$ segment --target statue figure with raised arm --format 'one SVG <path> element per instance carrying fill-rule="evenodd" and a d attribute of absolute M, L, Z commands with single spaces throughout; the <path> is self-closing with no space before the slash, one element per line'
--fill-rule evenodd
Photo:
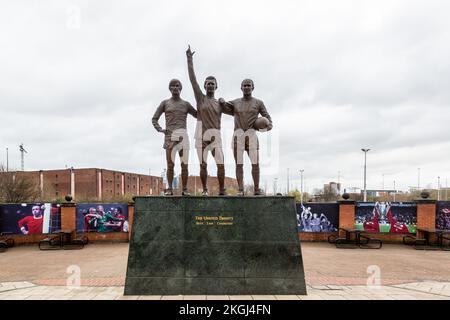
<path fill-rule="evenodd" d="M 193 57 L 194 53 L 189 46 L 186 52 L 188 68 L 189 78 L 192 85 L 197 107 L 197 123 L 195 135 L 195 145 L 200 164 L 200 176 L 203 188 L 202 196 L 208 196 L 207 178 L 208 174 L 207 169 L 207 162 L 209 151 L 213 156 L 217 166 L 217 176 L 219 184 L 219 195 L 226 195 L 224 183 L 225 178 L 224 157 L 222 146 L 221 133 L 221 119 L 222 113 L 231 114 L 229 107 L 225 104 L 221 105 L 215 97 L 215 92 L 217 88 L 217 81 L 215 77 L 211 76 L 206 77 L 203 88 L 204 87 L 206 94 L 203 93 L 197 81 L 193 65 Z"/>

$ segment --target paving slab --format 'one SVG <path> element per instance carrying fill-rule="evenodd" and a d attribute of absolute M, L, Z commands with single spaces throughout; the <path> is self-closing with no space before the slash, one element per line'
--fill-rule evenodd
<path fill-rule="evenodd" d="M 149 296 L 140 296 L 139 295 L 138 300 L 161 300 L 162 296 L 158 295 L 151 295 Z"/>
<path fill-rule="evenodd" d="M 253 300 L 277 300 L 275 296 L 276 295 L 252 295 Z"/>
<path fill-rule="evenodd" d="M 275 295 L 276 299 L 279 300 L 300 300 L 299 296 L 295 295 Z"/>
<path fill-rule="evenodd" d="M 207 299 L 206 295 L 185 295 L 184 298 L 184 300 L 205 300 Z"/>
<path fill-rule="evenodd" d="M 225 295 L 206 295 L 206 300 L 230 300 L 229 296 Z"/>
<path fill-rule="evenodd" d="M 253 300 L 253 297 L 250 295 L 233 295 L 228 297 L 230 298 L 228 299 L 233 300 Z"/>
<path fill-rule="evenodd" d="M 183 296 L 181 295 L 163 295 L 161 298 L 161 300 L 183 300 Z"/>
<path fill-rule="evenodd" d="M 450 254 L 444 251 L 422 252 L 400 245 L 383 245 L 383 249 L 370 251 L 358 250 L 347 251 L 338 249 L 326 243 L 302 243 L 302 249 L 306 276 L 308 296 L 294 296 L 302 300 L 343 299 L 361 300 L 367 298 L 374 300 L 387 300 L 400 299 L 417 300 L 421 299 L 432 300 L 450 300 L 450 260 Z M 189 296 L 123 296 L 128 244 L 124 243 L 110 244 L 101 244 L 93 243 L 81 250 L 66 252 L 50 252 L 40 251 L 34 246 L 19 246 L 12 248 L 0 256 L 0 300 L 9 299 L 19 300 L 78 299 L 88 300 L 92 299 L 155 300 L 178 299 L 195 300 L 216 299 L 223 300 L 273 300 L 281 298 L 275 295 Z M 75 264 L 81 267 L 81 287 L 67 287 L 67 267 Z M 379 265 L 381 272 L 381 287 L 366 286 L 368 265 Z"/>

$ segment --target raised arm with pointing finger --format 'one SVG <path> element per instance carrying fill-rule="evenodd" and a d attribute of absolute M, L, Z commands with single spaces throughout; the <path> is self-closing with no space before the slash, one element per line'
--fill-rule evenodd
<path fill-rule="evenodd" d="M 196 101 L 197 105 L 201 102 L 204 96 L 204 95 L 197 81 L 193 65 L 193 56 L 195 52 L 196 51 L 192 52 L 189 45 L 187 52 L 186 50 L 186 52 L 188 65 L 188 72 L 190 81 L 193 88 L 194 94 Z"/>

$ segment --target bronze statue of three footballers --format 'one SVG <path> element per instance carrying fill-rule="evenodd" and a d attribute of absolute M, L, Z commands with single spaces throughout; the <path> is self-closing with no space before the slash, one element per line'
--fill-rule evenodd
<path fill-rule="evenodd" d="M 273 126 L 271 118 L 262 101 L 253 97 L 254 84 L 252 80 L 246 79 L 242 81 L 241 86 L 243 97 L 227 102 L 221 97 L 218 101 L 215 97 L 215 92 L 217 88 L 217 80 L 212 76 L 208 76 L 204 82 L 205 95 L 201 89 L 196 78 L 193 65 L 193 56 L 195 52 L 191 52 L 190 45 L 186 52 L 189 77 L 194 93 L 197 109 L 194 109 L 190 103 L 180 98 L 182 86 L 180 81 L 176 79 L 170 80 L 169 89 L 172 94 L 171 98 L 161 102 L 152 119 L 152 123 L 156 130 L 165 134 L 165 141 L 163 147 L 166 151 L 168 188 L 164 194 L 173 195 L 173 181 L 175 156 L 178 152 L 181 162 L 183 195 L 188 195 L 187 190 L 189 146 L 189 141 L 186 129 L 186 122 L 188 113 L 197 118 L 194 140 L 200 164 L 200 176 L 203 188 L 202 196 L 208 196 L 207 179 L 207 162 L 209 151 L 214 158 L 217 166 L 217 176 L 219 184 L 219 195 L 226 195 L 224 183 L 225 176 L 224 159 L 221 137 L 221 119 L 222 113 L 234 116 L 234 133 L 232 138 L 233 152 L 236 168 L 236 176 L 238 183 L 238 195 L 244 196 L 243 173 L 243 155 L 245 151 L 248 155 L 252 164 L 252 176 L 254 184 L 254 195 L 262 195 L 259 185 L 260 170 L 259 165 L 259 145 L 256 130 L 271 130 Z M 166 129 L 161 128 L 157 120 L 165 113 Z"/>

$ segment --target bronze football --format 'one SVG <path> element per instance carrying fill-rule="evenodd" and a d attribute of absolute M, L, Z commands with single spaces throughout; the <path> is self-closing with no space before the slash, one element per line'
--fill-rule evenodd
<path fill-rule="evenodd" d="M 268 128 L 270 122 L 269 121 L 266 117 L 260 117 L 255 121 L 254 126 L 254 127 L 256 130 L 267 129 L 267 126 Z"/>

